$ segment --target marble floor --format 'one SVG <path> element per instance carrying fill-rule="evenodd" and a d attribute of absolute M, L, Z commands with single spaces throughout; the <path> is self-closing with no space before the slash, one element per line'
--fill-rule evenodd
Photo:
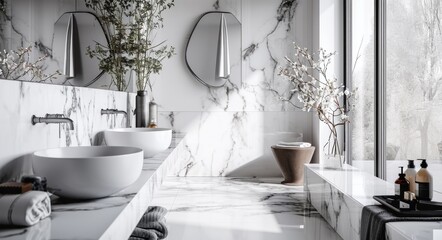
<path fill-rule="evenodd" d="M 282 179 L 234 178 L 202 177 L 168 177 L 154 198 L 152 205 L 159 205 L 167 208 L 169 212 L 166 217 L 169 229 L 168 240 L 193 240 L 197 239 L 214 240 L 228 240 L 232 239 L 251 240 L 264 240 L 275 239 L 279 240 L 292 239 L 306 239 L 310 240 L 325 239 L 342 239 L 307 201 L 302 187 L 290 187 L 278 184 Z"/>

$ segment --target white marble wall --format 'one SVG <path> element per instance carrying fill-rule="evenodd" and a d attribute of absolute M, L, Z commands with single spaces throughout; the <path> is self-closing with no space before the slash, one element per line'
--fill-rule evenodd
<path fill-rule="evenodd" d="M 101 131 L 108 128 L 119 127 L 124 127 L 127 123 L 126 117 L 122 115 L 115 116 L 101 115 L 100 110 L 108 108 L 126 110 L 128 106 L 128 93 L 94 89 L 81 88 L 16 81 L 0 80 L 0 180 L 6 180 L 21 175 L 20 168 L 27 171 L 31 168 L 28 164 L 29 154 L 37 150 L 54 147 L 65 146 L 86 146 L 102 143 Z M 69 131 L 64 124 L 61 124 L 60 137 L 58 124 L 41 124 L 31 125 L 32 114 L 42 118 L 46 113 L 55 114 L 63 114 L 74 121 L 74 131 Z"/>
<path fill-rule="evenodd" d="M 181 161 L 176 165 L 172 174 L 178 176 L 279 176 L 280 172 L 270 152 L 270 146 L 281 140 L 290 141 L 302 139 L 302 134 L 298 133 L 300 129 L 304 128 L 303 123 L 310 121 L 309 116 L 291 112 L 179 112 L 173 114 L 174 129 L 187 129 L 187 135 L 185 139 L 186 151 L 181 154 Z M 167 117 L 171 122 L 170 114 L 162 113 L 165 122 Z M 172 126 L 170 122 L 164 126 Z"/>
<path fill-rule="evenodd" d="M 209 1 L 203 0 L 176 1 L 176 6 L 165 14 L 165 28 L 159 37 L 177 48 L 177 56 L 166 62 L 162 73 L 155 80 L 153 96 L 160 105 L 160 126 L 173 127 L 176 131 L 187 132 L 185 140 L 187 149 L 172 175 L 179 176 L 279 176 L 280 172 L 270 152 L 270 146 L 281 140 L 299 140 L 312 141 L 312 114 L 298 111 L 280 101 L 279 97 L 287 93 L 287 81 L 277 76 L 278 69 L 285 64 L 284 56 L 291 54 L 292 41 L 296 41 L 307 47 L 311 47 L 311 0 L 282 0 L 278 1 L 258 0 L 244 0 L 240 1 L 230 0 Z M 235 14 L 242 23 L 242 44 L 243 48 L 242 79 L 234 79 L 223 88 L 210 89 L 200 84 L 186 68 L 184 52 L 188 37 L 199 16 L 208 11 L 212 11 L 217 10 L 229 11 Z"/>
<path fill-rule="evenodd" d="M 284 56 L 291 54 L 291 45 L 294 40 L 306 47 L 312 48 L 312 2 L 308 0 L 279 0 L 275 1 L 263 0 L 181 0 L 175 2 L 176 6 L 165 13 L 165 29 L 158 34 L 157 39 L 168 41 L 165 43 L 177 47 L 177 55 L 164 63 L 164 68 L 160 75 L 154 76 L 154 90 L 152 95 L 160 106 L 160 127 L 171 127 L 178 132 L 186 132 L 187 136 L 184 140 L 187 148 L 172 174 L 179 176 L 279 176 L 280 172 L 270 152 L 270 146 L 281 140 L 299 140 L 312 141 L 312 114 L 299 111 L 280 101 L 279 97 L 288 93 L 288 82 L 277 75 L 278 69 L 285 64 Z M 218 10 L 232 12 L 242 23 L 242 60 L 242 79 L 234 79 L 223 88 L 210 89 L 200 84 L 192 75 L 186 67 L 184 55 L 187 40 L 195 23 L 204 12 Z M 28 21 L 43 22 L 38 31 L 23 23 L 22 30 L 43 46 L 50 46 L 50 38 L 46 32 L 48 24 L 64 11 L 75 6 L 75 1 L 39 0 L 37 5 L 46 6 L 56 2 L 47 8 L 38 7 L 38 11 L 29 11 L 20 14 L 28 17 Z M 36 5 L 36 0 L 18 0 L 19 2 Z M 77 9 L 82 10 L 82 1 L 78 0 Z M 52 9 L 48 16 L 44 15 L 48 9 Z"/>

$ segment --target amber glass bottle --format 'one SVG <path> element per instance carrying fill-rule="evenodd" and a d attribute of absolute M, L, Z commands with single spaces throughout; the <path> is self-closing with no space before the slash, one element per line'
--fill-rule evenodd
<path fill-rule="evenodd" d="M 398 167 L 401 168 L 401 174 L 400 172 L 399 177 L 395 182 L 395 195 L 397 198 L 404 199 L 404 192 L 409 191 L 409 183 L 407 179 L 406 180 L 405 175 L 403 172 L 403 167 Z"/>
<path fill-rule="evenodd" d="M 419 200 L 426 200 L 430 201 L 432 199 L 433 191 L 433 183 L 432 176 L 427 169 L 428 164 L 427 164 L 425 159 L 417 159 L 422 161 L 421 165 L 421 169 L 416 173 L 416 198 Z"/>

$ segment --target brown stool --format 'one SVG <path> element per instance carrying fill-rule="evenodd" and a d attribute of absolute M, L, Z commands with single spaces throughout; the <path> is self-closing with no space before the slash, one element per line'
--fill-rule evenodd
<path fill-rule="evenodd" d="M 315 151 L 315 147 L 282 147 L 274 145 L 275 146 L 271 146 L 274 156 L 280 168 L 285 179 L 285 180 L 280 183 L 287 185 L 292 185 L 296 186 L 303 185 L 304 171 L 304 164 L 309 164 Z"/>

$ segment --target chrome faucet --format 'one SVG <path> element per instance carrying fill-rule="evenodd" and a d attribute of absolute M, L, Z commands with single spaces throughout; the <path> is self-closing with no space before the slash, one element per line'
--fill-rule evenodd
<path fill-rule="evenodd" d="M 106 108 L 108 109 L 101 109 L 101 115 L 112 115 L 114 116 L 113 121 L 115 122 L 116 115 L 121 114 L 126 118 L 126 126 L 129 126 L 129 119 L 126 111 L 116 109 L 112 109 Z"/>
<path fill-rule="evenodd" d="M 70 130 L 74 130 L 74 124 L 72 119 L 66 117 L 62 114 L 46 114 L 45 117 L 36 117 L 34 114 L 32 117 L 32 124 L 34 125 L 38 123 L 44 123 L 48 124 L 53 123 L 59 124 L 62 123 L 66 123 L 69 129 Z"/>
<path fill-rule="evenodd" d="M 101 115 L 110 114 L 122 114 L 127 117 L 127 112 L 122 110 L 114 109 L 101 109 Z"/>

